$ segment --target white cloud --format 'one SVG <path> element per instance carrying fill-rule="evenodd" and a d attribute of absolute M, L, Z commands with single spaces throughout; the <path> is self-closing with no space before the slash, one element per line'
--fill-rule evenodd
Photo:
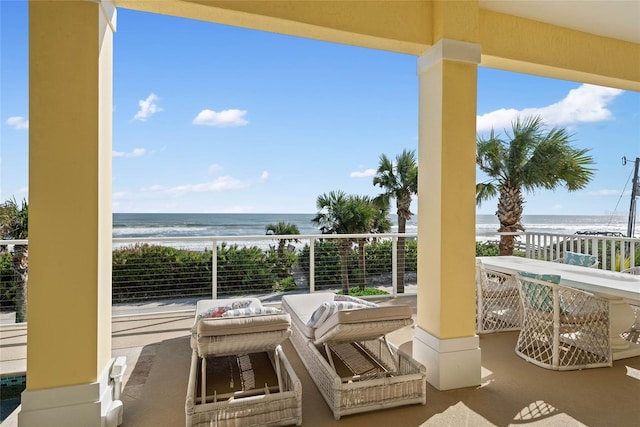
<path fill-rule="evenodd" d="M 127 158 L 144 156 L 147 152 L 146 149 L 141 148 L 137 148 L 132 151 L 127 153 L 128 152 L 112 151 L 113 158 L 114 157 L 125 157 Z"/>
<path fill-rule="evenodd" d="M 559 210 L 564 208 L 565 207 L 561 204 L 556 204 L 552 206 L 552 210 Z"/>
<path fill-rule="evenodd" d="M 592 196 L 617 196 L 621 195 L 619 190 L 605 189 L 601 189 L 603 190 L 591 191 L 586 193 L 587 195 Z"/>
<path fill-rule="evenodd" d="M 141 188 L 143 189 L 140 189 L 145 192 L 159 192 L 164 190 L 165 188 L 164 186 L 158 185 L 151 185 L 153 186 Z"/>
<path fill-rule="evenodd" d="M 355 178 L 363 178 L 372 177 L 376 175 L 376 170 L 371 168 L 370 168 L 363 171 L 355 171 L 350 173 L 350 177 Z"/>
<path fill-rule="evenodd" d="M 133 120 L 139 120 L 144 122 L 153 115 L 158 112 L 163 111 L 163 109 L 158 106 L 157 103 L 159 99 L 153 92 L 147 98 L 138 102 L 140 109 L 133 118 Z"/>
<path fill-rule="evenodd" d="M 230 176 L 222 176 L 211 182 L 195 184 L 188 184 L 167 188 L 164 192 L 172 194 L 200 193 L 207 192 L 216 192 L 237 189 L 248 187 L 248 184 Z"/>
<path fill-rule="evenodd" d="M 217 164 L 213 164 L 209 166 L 208 171 L 209 174 L 213 174 L 223 169 L 223 168 L 221 165 Z"/>
<path fill-rule="evenodd" d="M 29 120 L 21 116 L 12 116 L 14 117 L 10 117 L 6 120 L 6 124 L 13 127 L 17 130 L 29 129 Z"/>
<path fill-rule="evenodd" d="M 231 109 L 218 112 L 212 110 L 206 109 L 200 112 L 194 119 L 192 124 L 220 127 L 230 127 L 243 126 L 249 123 L 243 117 L 247 114 L 246 110 Z"/>
<path fill-rule="evenodd" d="M 262 182 L 266 182 L 269 178 L 270 176 L 268 172 L 267 171 L 263 171 L 260 177 L 259 181 Z"/>
<path fill-rule="evenodd" d="M 501 109 L 477 116 L 477 132 L 484 132 L 489 131 L 493 128 L 496 132 L 511 128 L 511 124 L 518 116 L 523 117 L 540 115 L 547 125 L 564 127 L 579 123 L 596 122 L 611 119 L 613 114 L 606 108 L 615 98 L 623 92 L 622 90 L 586 84 L 582 84 L 578 88 L 570 90 L 566 97 L 559 102 L 543 107 L 526 108 L 521 110 L 511 109 Z"/>

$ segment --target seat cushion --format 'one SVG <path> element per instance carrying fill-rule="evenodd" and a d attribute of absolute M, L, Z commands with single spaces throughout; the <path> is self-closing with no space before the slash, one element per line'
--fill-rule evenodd
<path fill-rule="evenodd" d="M 314 339 L 319 340 L 324 336 L 335 328 L 341 325 L 373 324 L 377 322 L 400 320 L 410 322 L 412 318 L 412 309 L 407 305 L 390 305 L 388 306 L 382 306 L 358 309 L 337 311 L 325 320 L 323 324 L 317 327 L 314 332 Z"/>
<path fill-rule="evenodd" d="M 230 335 L 256 333 L 281 330 L 285 330 L 290 327 L 291 319 L 288 313 L 274 314 L 253 316 L 210 318 L 200 320 L 197 324 L 196 329 L 197 337 L 226 336 Z"/>

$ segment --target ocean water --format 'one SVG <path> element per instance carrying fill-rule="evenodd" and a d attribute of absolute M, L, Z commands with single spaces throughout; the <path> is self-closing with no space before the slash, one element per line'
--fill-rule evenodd
<path fill-rule="evenodd" d="M 113 218 L 113 238 L 205 237 L 214 236 L 250 236 L 265 235 L 267 224 L 275 224 L 281 221 L 296 224 L 302 234 L 320 234 L 319 230 L 311 221 L 315 214 L 219 214 L 193 213 L 189 214 L 139 213 L 114 213 Z M 598 231 L 619 232 L 626 235 L 628 218 L 622 215 L 613 216 L 597 215 L 593 216 L 557 215 L 525 215 L 522 221 L 526 231 L 565 234 L 573 234 L 579 231 Z M 497 219 L 494 215 L 476 215 L 476 233 L 483 235 L 495 232 L 499 226 Z M 417 233 L 417 218 L 415 214 L 409 221 L 406 228 L 408 233 Z M 390 218 L 394 225 L 392 231 L 397 231 L 397 218 L 393 214 Z M 636 226 L 636 236 L 640 235 L 640 227 Z"/>

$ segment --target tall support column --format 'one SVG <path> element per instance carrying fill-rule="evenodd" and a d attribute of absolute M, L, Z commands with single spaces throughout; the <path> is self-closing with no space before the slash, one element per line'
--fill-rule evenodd
<path fill-rule="evenodd" d="M 112 64 L 116 9 L 110 2 L 97 0 L 43 1 L 29 2 L 29 101 L 30 105 L 29 168 L 29 256 L 27 386 L 22 398 L 19 426 L 115 426 L 121 422 L 121 403 L 113 397 L 111 345 L 111 282 L 112 184 Z"/>
<path fill-rule="evenodd" d="M 475 158 L 477 75 L 477 65 L 480 61 L 480 45 L 449 39 L 440 39 L 433 47 L 418 59 L 419 96 L 418 271 L 417 323 L 413 343 L 413 356 L 426 366 L 428 383 L 441 390 L 480 385 L 481 354 L 475 328 Z"/>

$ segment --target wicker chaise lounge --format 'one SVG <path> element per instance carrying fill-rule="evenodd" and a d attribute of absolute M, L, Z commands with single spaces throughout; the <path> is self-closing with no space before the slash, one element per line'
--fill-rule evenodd
<path fill-rule="evenodd" d="M 329 293 L 316 293 L 304 295 L 288 295 L 282 297 L 282 307 L 291 315 L 292 323 L 291 340 L 303 363 L 332 411 L 336 420 L 345 415 L 411 404 L 426 404 L 426 374 L 424 366 L 386 341 L 386 334 L 413 323 L 411 308 L 405 305 L 380 306 L 350 297 L 344 297 Z"/>
<path fill-rule="evenodd" d="M 267 426 L 300 425 L 302 421 L 301 394 L 302 390 L 300 382 L 282 350 L 281 343 L 291 336 L 291 323 L 289 314 L 272 307 L 264 307 L 257 298 L 237 298 L 237 299 L 203 300 L 198 302 L 191 339 L 192 357 L 185 408 L 187 427 L 214 426 Z"/>

